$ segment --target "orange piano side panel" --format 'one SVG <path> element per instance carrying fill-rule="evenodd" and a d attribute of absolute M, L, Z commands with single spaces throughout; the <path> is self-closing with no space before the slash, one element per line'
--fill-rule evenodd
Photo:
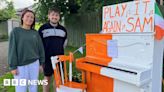
<path fill-rule="evenodd" d="M 108 64 L 112 59 L 112 58 L 107 56 L 107 40 L 112 40 L 112 34 L 86 34 L 86 57 L 97 59 L 102 61 L 100 62 L 88 61 L 90 62 L 98 64 L 104 65 L 104 63 Z"/>
<path fill-rule="evenodd" d="M 102 75 L 91 72 L 90 73 L 90 77 L 89 78 L 91 79 L 86 78 L 87 80 L 86 79 L 87 85 L 87 92 L 113 92 L 114 88 L 113 90 L 114 86 L 113 88 L 114 84 L 114 82 L 112 78 L 110 78 L 103 76 Z"/>
<path fill-rule="evenodd" d="M 76 62 L 76 67 L 81 70 L 84 70 L 86 73 L 86 80 L 87 88 L 87 92 L 113 92 L 114 88 L 113 90 L 114 83 L 114 79 L 106 77 L 100 74 L 101 66 L 98 66 L 86 63 L 85 58 L 79 58 L 81 59 L 77 59 Z"/>

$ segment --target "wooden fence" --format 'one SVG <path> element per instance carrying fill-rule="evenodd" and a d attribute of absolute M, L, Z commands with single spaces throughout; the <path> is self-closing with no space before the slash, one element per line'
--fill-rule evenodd
<path fill-rule="evenodd" d="M 101 13 L 95 12 L 93 13 L 85 14 L 75 15 L 67 16 L 69 17 L 65 18 L 65 25 L 67 29 L 68 33 L 68 45 L 71 46 L 78 47 L 84 44 L 85 42 L 85 34 L 88 33 L 98 33 L 101 29 Z"/>

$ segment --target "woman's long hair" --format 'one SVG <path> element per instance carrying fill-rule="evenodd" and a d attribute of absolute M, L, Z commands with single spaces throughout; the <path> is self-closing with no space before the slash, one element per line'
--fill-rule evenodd
<path fill-rule="evenodd" d="M 34 20 L 31 26 L 31 29 L 34 29 L 35 25 L 35 13 L 33 11 L 26 9 L 25 9 L 22 14 L 21 17 L 21 25 L 23 25 L 23 18 L 26 13 L 31 12 L 34 16 Z"/>

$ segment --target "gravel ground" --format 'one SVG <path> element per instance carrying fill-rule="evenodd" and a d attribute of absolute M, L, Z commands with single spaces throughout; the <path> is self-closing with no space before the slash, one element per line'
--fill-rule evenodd
<path fill-rule="evenodd" d="M 0 76 L 1 76 L 7 72 L 9 71 L 8 68 L 7 58 L 8 46 L 8 42 L 7 41 L 5 42 L 0 42 Z"/>

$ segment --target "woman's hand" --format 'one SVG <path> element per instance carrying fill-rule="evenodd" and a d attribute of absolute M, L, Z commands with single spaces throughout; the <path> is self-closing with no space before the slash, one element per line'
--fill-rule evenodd
<path fill-rule="evenodd" d="M 39 72 L 42 73 L 43 71 L 43 66 L 41 64 L 39 67 Z"/>
<path fill-rule="evenodd" d="M 11 69 L 11 73 L 14 75 L 18 75 L 18 70 L 16 69 L 12 70 Z"/>

